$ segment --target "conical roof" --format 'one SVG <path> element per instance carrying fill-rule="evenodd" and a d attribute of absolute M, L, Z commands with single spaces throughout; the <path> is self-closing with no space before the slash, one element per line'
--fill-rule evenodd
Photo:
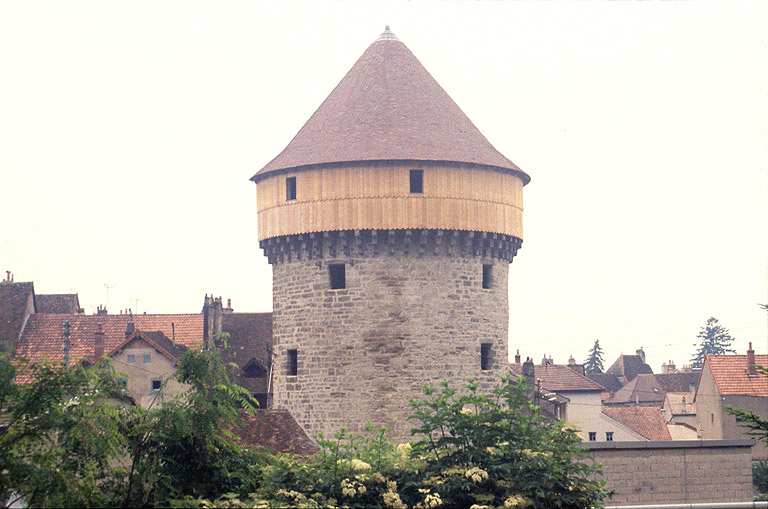
<path fill-rule="evenodd" d="M 267 173 L 305 166 L 352 162 L 383 161 L 432 161 L 465 163 L 494 167 L 516 173 L 528 184 L 530 177 L 494 148 L 403 43 L 388 29 L 370 46 L 282 152 L 251 178 L 257 181 Z"/>

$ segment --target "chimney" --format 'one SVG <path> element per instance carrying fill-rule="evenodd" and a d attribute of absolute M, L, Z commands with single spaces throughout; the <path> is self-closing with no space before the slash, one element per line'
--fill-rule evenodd
<path fill-rule="evenodd" d="M 127 324 L 125 333 L 125 337 L 127 338 L 131 336 L 135 331 L 135 326 L 133 322 L 129 321 Z"/>
<path fill-rule="evenodd" d="M 644 351 L 642 347 L 641 347 L 637 350 L 636 351 L 636 355 L 640 357 L 643 363 L 647 362 L 646 361 L 646 359 Z"/>
<path fill-rule="evenodd" d="M 233 313 L 233 310 L 231 306 L 231 298 L 228 298 L 227 300 L 227 304 L 226 308 L 223 309 L 223 312 L 229 314 L 229 313 Z"/>
<path fill-rule="evenodd" d="M 568 360 L 568 364 L 569 366 L 573 366 L 577 363 L 576 362 L 572 355 L 571 355 Z"/>
<path fill-rule="evenodd" d="M 519 349 L 517 349 L 514 359 L 515 364 L 520 364 L 521 360 Z"/>
<path fill-rule="evenodd" d="M 535 367 L 533 362 L 531 358 L 527 358 L 525 362 L 522 366 L 522 373 L 525 380 L 530 389 L 535 389 Z"/>
<path fill-rule="evenodd" d="M 105 335 L 101 324 L 96 325 L 98 328 L 94 335 L 94 356 L 96 360 L 100 360 L 105 354 Z"/>
<path fill-rule="evenodd" d="M 757 377 L 756 363 L 754 350 L 752 348 L 752 344 L 753 343 L 749 342 L 749 348 L 747 351 L 747 361 L 748 365 L 747 368 L 747 372 L 749 377 Z"/>
<path fill-rule="evenodd" d="M 107 309 L 105 306 L 99 305 L 98 304 L 97 311 L 96 315 L 107 315 Z"/>

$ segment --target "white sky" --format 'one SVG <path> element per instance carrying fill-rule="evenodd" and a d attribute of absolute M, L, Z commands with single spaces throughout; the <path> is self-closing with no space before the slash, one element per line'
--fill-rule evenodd
<path fill-rule="evenodd" d="M 387 23 L 492 143 L 533 178 L 525 190 L 525 242 L 510 269 L 510 348 L 539 361 L 545 352 L 562 364 L 571 353 L 580 362 L 598 337 L 608 363 L 642 345 L 655 372 L 669 358 L 681 365 L 691 359 L 698 330 L 711 315 L 730 329 L 740 354 L 751 340 L 759 354 L 768 352 L 767 315 L 756 306 L 768 296 L 768 2 L 280 2 L 16 2 L 0 1 L 0 271 L 13 270 L 16 281 L 34 281 L 37 293 L 77 293 L 88 314 L 107 301 L 111 313 L 130 307 L 136 312 L 199 312 L 206 292 L 232 299 L 236 311 L 271 310 L 271 271 L 256 242 L 255 186 L 247 179 L 280 152 Z"/>

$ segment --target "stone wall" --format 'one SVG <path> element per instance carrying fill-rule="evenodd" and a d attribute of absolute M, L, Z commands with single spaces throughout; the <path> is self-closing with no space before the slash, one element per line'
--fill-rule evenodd
<path fill-rule="evenodd" d="M 603 476 L 611 490 L 615 491 L 613 498 L 606 503 L 606 507 L 618 505 L 692 503 L 739 502 L 752 501 L 751 447 L 754 440 L 705 440 L 693 441 L 615 442 L 589 445 L 589 460 L 602 464 Z"/>
<path fill-rule="evenodd" d="M 391 429 L 390 438 L 397 440 L 408 440 L 413 423 L 406 419 L 412 412 L 407 399 L 422 396 L 422 383 L 435 384 L 445 379 L 453 386 L 460 386 L 470 376 L 491 385 L 507 367 L 508 294 L 508 261 L 474 254 L 471 248 L 462 249 L 395 241 L 376 245 L 359 238 L 349 251 L 329 246 L 321 252 L 294 252 L 273 263 L 274 408 L 287 408 L 311 437 L 321 431 L 328 435 L 342 426 L 351 431 L 360 432 L 367 420 Z M 329 264 L 345 264 L 346 289 L 330 289 Z M 481 346 L 485 343 L 490 345 L 489 369 L 481 371 Z M 297 375 L 289 376 L 288 350 L 297 350 Z M 491 288 L 482 288 L 484 263 L 492 266 Z"/>

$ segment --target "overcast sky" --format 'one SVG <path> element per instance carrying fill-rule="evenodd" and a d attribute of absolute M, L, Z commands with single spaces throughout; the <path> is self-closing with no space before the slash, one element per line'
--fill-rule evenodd
<path fill-rule="evenodd" d="M 387 23 L 494 145 L 533 178 L 524 191 L 524 244 L 510 268 L 510 349 L 539 361 L 545 352 L 561 364 L 571 355 L 581 362 L 598 337 L 607 363 L 642 346 L 655 372 L 668 359 L 684 365 L 692 356 L 698 330 L 711 315 L 730 329 L 740 354 L 751 340 L 759 353 L 768 353 L 768 317 L 756 305 L 768 296 L 768 2 L 198 2 L 1 2 L 0 12 L 0 271 L 13 270 L 16 281 L 34 281 L 36 293 L 77 293 L 88 314 L 104 303 L 112 313 L 127 308 L 148 313 L 199 312 L 206 292 L 231 299 L 235 311 L 271 310 L 271 271 L 256 241 L 255 185 L 247 179 L 281 151 Z"/>

